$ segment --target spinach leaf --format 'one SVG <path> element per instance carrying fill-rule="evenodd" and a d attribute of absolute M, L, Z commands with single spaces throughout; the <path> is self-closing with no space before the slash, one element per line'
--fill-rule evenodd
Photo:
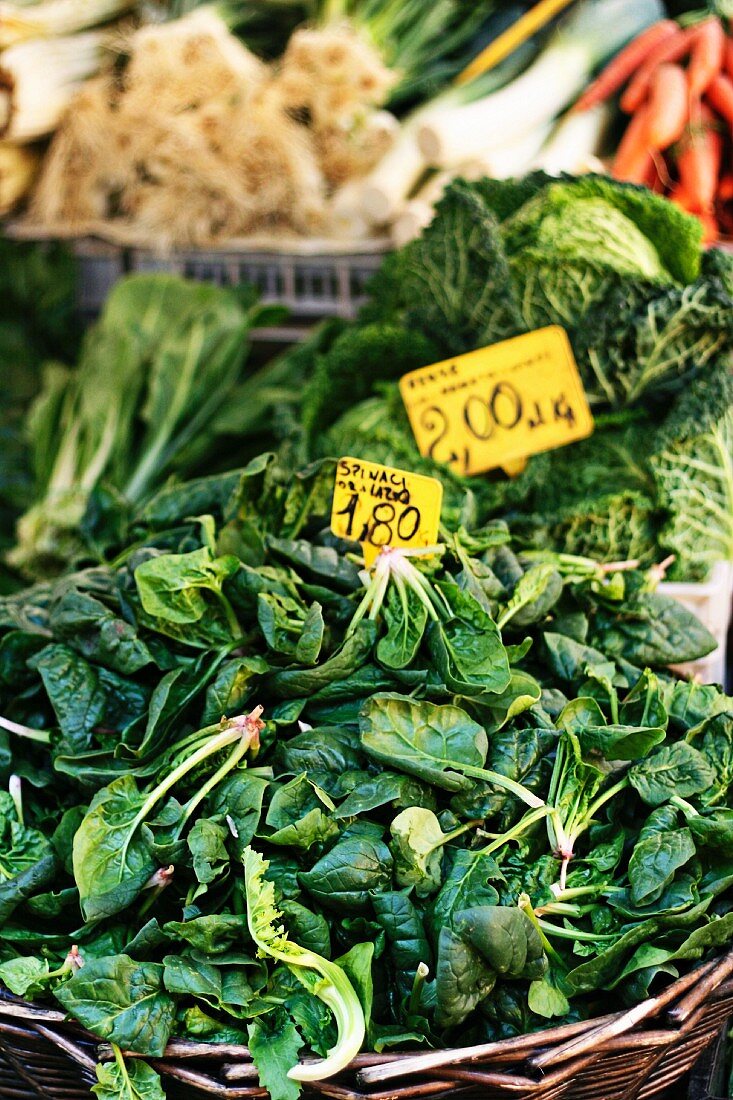
<path fill-rule="evenodd" d="M 118 1061 L 107 1063 L 98 1063 L 96 1067 L 97 1082 L 91 1090 L 99 1100 L 165 1100 L 165 1096 L 160 1078 L 157 1072 L 142 1059 L 134 1059 L 124 1062 L 120 1056 Z"/>
<path fill-rule="evenodd" d="M 458 912 L 482 906 L 496 906 L 499 901 L 499 895 L 492 882 L 504 882 L 504 877 L 493 857 L 479 852 L 472 852 L 466 849 L 459 849 L 456 853 L 443 885 L 432 905 L 429 921 L 436 942 L 442 927 L 455 927 Z"/>
<path fill-rule="evenodd" d="M 679 742 L 659 748 L 647 759 L 632 766 L 628 773 L 629 781 L 646 803 L 653 806 L 661 805 L 674 795 L 685 798 L 708 789 L 715 782 L 715 773 L 712 766 L 702 753 L 686 742 Z"/>
<path fill-rule="evenodd" d="M 373 896 L 373 905 L 376 919 L 383 929 L 387 939 L 391 959 L 396 971 L 398 985 L 403 996 L 407 996 L 412 990 L 416 971 L 421 962 L 430 966 L 432 955 L 421 917 L 416 907 L 405 893 L 393 891 L 385 891 Z"/>
<path fill-rule="evenodd" d="M 162 1057 L 174 1024 L 175 1002 L 163 987 L 163 965 L 146 962 L 137 962 L 125 955 L 88 960 L 82 969 L 55 991 L 56 999 L 84 1026 L 100 1038 L 127 1050 L 151 1057 Z"/>
<path fill-rule="evenodd" d="M 79 888 L 82 911 L 86 920 L 96 920 L 115 915 L 133 902 L 158 866 L 148 838 L 142 829 L 136 831 L 129 843 L 123 863 L 123 853 L 130 828 L 145 801 L 131 775 L 124 775 L 96 793 L 74 839 L 73 854 L 74 875 Z"/>
<path fill-rule="evenodd" d="M 451 617 L 445 622 L 430 622 L 427 633 L 428 644 L 437 668 L 445 683 L 451 690 L 470 695 L 486 692 L 499 693 L 505 690 L 510 680 L 509 662 L 497 625 L 488 613 L 473 599 L 452 582 L 444 581 L 436 585 L 451 609 Z"/>
<path fill-rule="evenodd" d="M 224 826 L 209 818 L 200 817 L 194 824 L 187 837 L 187 845 L 192 857 L 193 871 L 199 883 L 207 885 L 219 877 L 229 866 L 230 859 L 226 846 L 228 831 Z"/>
<path fill-rule="evenodd" d="M 520 908 L 483 905 L 458 911 L 455 915 L 455 926 L 460 936 L 471 944 L 497 974 L 513 978 L 523 977 L 530 980 L 539 980 L 544 975 L 547 965 L 540 933 L 526 914 Z"/>
<path fill-rule="evenodd" d="M 496 974 L 486 963 L 479 952 L 449 928 L 442 928 L 438 943 L 435 986 L 436 998 L 436 1021 L 440 1027 L 451 1028 L 460 1024 L 491 992 L 496 982 Z"/>
<path fill-rule="evenodd" d="M 488 747 L 486 732 L 462 710 L 453 706 L 439 706 L 390 694 L 374 695 L 362 708 L 360 720 L 361 746 L 369 756 L 381 763 L 395 767 L 440 788 L 451 791 L 467 790 L 472 781 L 453 768 L 457 763 L 483 767 Z"/>
<path fill-rule="evenodd" d="M 300 1084 L 288 1076 L 288 1072 L 297 1063 L 303 1040 L 292 1021 L 282 1008 L 264 1016 L 260 1017 L 248 1026 L 248 1045 L 258 1072 L 259 1083 L 273 1100 L 297 1100 L 301 1090 Z"/>
<path fill-rule="evenodd" d="M 338 835 L 338 827 L 329 815 L 334 809 L 334 804 L 327 795 L 308 779 L 304 772 L 295 779 L 277 789 L 271 801 L 266 818 L 266 824 L 276 830 L 267 837 L 268 843 L 307 850 L 314 844 L 325 844 Z"/>
<path fill-rule="evenodd" d="M 248 768 L 227 776 L 214 790 L 209 797 L 208 802 L 209 811 L 212 816 L 225 818 L 229 827 L 229 831 L 233 838 L 238 856 L 251 841 L 258 828 L 265 793 L 269 785 L 267 780 L 251 773 Z"/>
<path fill-rule="evenodd" d="M 348 795 L 340 805 L 335 815 L 337 821 L 362 814 L 386 805 L 392 805 L 399 808 L 418 806 L 434 810 L 437 804 L 434 792 L 431 788 L 408 776 L 387 772 L 374 776 L 364 773 L 364 778 L 353 785 Z"/>
<path fill-rule="evenodd" d="M 405 888 L 414 887 L 418 897 L 427 896 L 440 888 L 441 882 L 442 846 L 465 830 L 465 826 L 448 833 L 444 833 L 436 816 L 431 810 L 414 806 L 406 809 L 393 819 L 390 828 L 392 840 L 390 845 L 395 862 L 395 878 L 398 885 Z"/>
<path fill-rule="evenodd" d="M 630 858 L 628 870 L 632 899 L 635 905 L 647 905 L 658 899 L 677 873 L 695 854 L 695 845 L 689 829 L 679 829 L 674 831 L 657 832 L 636 844 Z"/>
<path fill-rule="evenodd" d="M 123 675 L 133 674 L 152 663 L 153 656 L 147 644 L 140 639 L 132 625 L 109 609 L 99 600 L 87 593 L 74 589 L 69 589 L 52 608 L 49 626 L 55 638 L 66 643 L 84 657 Z"/>
<path fill-rule="evenodd" d="M 232 555 L 214 558 L 208 546 L 183 554 L 159 554 L 142 562 L 135 568 L 135 580 L 142 607 L 154 628 L 188 644 L 208 646 L 241 636 L 241 631 L 232 607 L 223 591 L 225 581 L 239 569 L 239 560 Z"/>
<path fill-rule="evenodd" d="M 366 912 L 370 909 L 369 891 L 378 892 L 391 884 L 392 866 L 392 855 L 384 843 L 364 837 L 355 836 L 341 840 L 315 863 L 310 870 L 299 875 L 300 883 L 314 899 L 326 908 L 358 913 Z"/>
<path fill-rule="evenodd" d="M 287 699 L 310 695 L 337 681 L 341 681 L 360 667 L 370 654 L 374 643 L 376 628 L 373 622 L 364 621 L 348 636 L 339 650 L 319 665 L 311 669 L 289 669 L 277 672 L 269 678 L 269 686 L 279 697 Z"/>

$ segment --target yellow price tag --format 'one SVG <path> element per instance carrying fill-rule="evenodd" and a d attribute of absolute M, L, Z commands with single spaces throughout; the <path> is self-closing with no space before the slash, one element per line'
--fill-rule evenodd
<path fill-rule="evenodd" d="M 405 374 L 400 381 L 400 390 L 420 453 L 465 475 L 475 475 L 499 466 L 518 471 L 520 459 L 587 437 L 593 430 L 593 420 L 566 332 L 560 326 L 550 326 Z"/>
<path fill-rule="evenodd" d="M 331 519 L 331 530 L 336 536 L 361 543 L 368 568 L 383 546 L 414 548 L 430 546 L 437 542 L 443 491 L 442 483 L 434 478 L 350 457 L 342 457 L 337 464 Z"/>

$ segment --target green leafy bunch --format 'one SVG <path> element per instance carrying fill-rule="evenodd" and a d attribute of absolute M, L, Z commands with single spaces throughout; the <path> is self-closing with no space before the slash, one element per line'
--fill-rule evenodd
<path fill-rule="evenodd" d="M 112 561 L 39 583 L 0 599 L 0 983 L 19 998 L 54 1001 L 110 1048 L 94 1087 L 101 1100 L 160 1100 L 164 1088 L 152 1064 L 175 1038 L 246 1046 L 273 1100 L 296 1100 L 303 1083 L 342 1074 L 356 1053 L 490 1040 L 594 1016 L 599 996 L 614 1007 L 642 997 L 733 936 L 730 862 L 733 766 L 733 701 L 717 688 L 678 681 L 665 669 L 710 651 L 716 641 L 684 608 L 655 590 L 655 578 L 624 561 L 605 566 L 573 554 L 521 549 L 502 522 L 444 532 L 444 542 L 419 554 L 384 550 L 366 571 L 355 548 L 326 531 L 334 469 L 328 461 L 291 473 L 266 454 L 241 469 L 162 488 L 131 515 L 129 541 Z"/>

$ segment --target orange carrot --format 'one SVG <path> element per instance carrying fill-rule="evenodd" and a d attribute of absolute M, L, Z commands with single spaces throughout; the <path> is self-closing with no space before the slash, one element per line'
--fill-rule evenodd
<path fill-rule="evenodd" d="M 726 37 L 724 57 L 724 68 L 728 76 L 733 77 L 733 39 L 729 37 Z"/>
<path fill-rule="evenodd" d="M 669 199 L 674 202 L 684 210 L 689 213 L 696 213 L 695 204 L 681 184 L 678 183 L 673 186 L 668 195 Z"/>
<path fill-rule="evenodd" d="M 653 75 L 658 66 L 663 63 L 679 61 L 687 55 L 693 45 L 695 26 L 684 29 L 678 29 L 674 34 L 658 43 L 649 53 L 628 85 L 620 101 L 622 111 L 631 114 L 638 109 L 646 98 Z"/>
<path fill-rule="evenodd" d="M 687 76 L 691 96 L 700 96 L 707 88 L 712 80 L 721 70 L 724 60 L 726 36 L 718 17 L 711 17 L 696 26 Z"/>
<path fill-rule="evenodd" d="M 648 137 L 649 109 L 645 104 L 631 119 L 621 140 L 614 160 L 612 174 L 617 179 L 629 182 L 643 183 L 647 180 L 653 160 Z"/>
<path fill-rule="evenodd" d="M 705 104 L 698 104 L 692 112 L 686 140 L 678 158 L 678 165 L 680 182 L 699 212 L 704 213 L 711 211 L 715 197 L 720 170 L 722 153 L 722 138 L 715 128 L 716 118 Z"/>
<path fill-rule="evenodd" d="M 727 202 L 733 199 L 733 175 L 727 174 L 721 177 L 718 183 L 717 192 L 717 198 L 723 202 Z"/>
<path fill-rule="evenodd" d="M 660 168 L 652 153 L 644 180 L 642 181 L 649 189 L 658 194 L 664 194 L 666 189 L 665 180 L 660 172 Z"/>
<path fill-rule="evenodd" d="M 696 215 L 702 224 L 703 230 L 702 244 L 710 244 L 717 240 L 720 235 L 719 226 L 716 217 L 712 211 L 705 211 Z"/>
<path fill-rule="evenodd" d="M 720 72 L 710 83 L 705 94 L 707 101 L 712 108 L 729 123 L 733 124 L 733 79 Z"/>
<path fill-rule="evenodd" d="M 681 66 L 671 63 L 663 63 L 656 70 L 651 81 L 648 104 L 649 115 L 648 134 L 650 148 L 664 150 L 682 136 L 688 118 L 688 102 L 687 83 L 685 73 Z"/>
<path fill-rule="evenodd" d="M 617 91 L 636 70 L 655 46 L 677 32 L 679 27 L 673 20 L 663 19 L 649 27 L 632 41 L 609 63 L 589 86 L 577 102 L 574 109 L 580 111 L 586 110 L 604 101 Z"/>

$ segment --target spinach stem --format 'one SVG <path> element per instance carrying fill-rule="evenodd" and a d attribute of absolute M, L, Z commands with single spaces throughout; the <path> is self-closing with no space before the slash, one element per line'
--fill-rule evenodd
<path fill-rule="evenodd" d="M 516 839 L 529 829 L 532 825 L 546 817 L 551 812 L 549 806 L 543 805 L 528 813 L 516 824 L 506 832 L 500 835 L 490 844 L 478 852 L 482 855 L 489 855 L 503 846 L 512 840 Z"/>
<path fill-rule="evenodd" d="M 50 743 L 51 739 L 51 735 L 49 731 L 35 729 L 15 722 L 0 715 L 0 728 L 4 729 L 9 732 L 24 737 L 29 740 L 36 741 L 40 743 Z"/>

